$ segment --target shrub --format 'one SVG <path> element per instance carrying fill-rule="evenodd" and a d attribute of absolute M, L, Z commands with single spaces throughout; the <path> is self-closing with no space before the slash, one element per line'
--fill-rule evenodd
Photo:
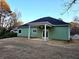
<path fill-rule="evenodd" d="M 13 37 L 17 37 L 17 33 L 12 32 L 8 32 L 4 34 L 5 35 L 0 36 L 0 39 L 7 38 Z"/>
<path fill-rule="evenodd" d="M 17 34 L 13 32 L 9 32 L 4 34 L 4 38 L 15 37 L 17 36 Z"/>
<path fill-rule="evenodd" d="M 0 36 L 2 36 L 6 33 L 6 29 L 5 28 L 1 28 L 0 26 Z"/>
<path fill-rule="evenodd" d="M 2 27 L 0 27 L 0 39 L 4 38 L 15 37 L 17 36 L 17 33 L 11 32 L 6 29 Z"/>

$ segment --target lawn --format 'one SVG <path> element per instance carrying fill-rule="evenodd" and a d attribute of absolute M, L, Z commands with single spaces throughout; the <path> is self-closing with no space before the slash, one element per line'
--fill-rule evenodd
<path fill-rule="evenodd" d="M 54 41 L 53 40 L 51 44 L 51 42 L 47 42 L 40 40 L 28 40 L 25 38 L 6 38 L 8 39 L 4 39 L 0 40 L 0 59 L 79 59 L 79 44 L 70 44 L 64 43 L 66 44 L 61 44 L 57 42 L 57 43 Z"/>

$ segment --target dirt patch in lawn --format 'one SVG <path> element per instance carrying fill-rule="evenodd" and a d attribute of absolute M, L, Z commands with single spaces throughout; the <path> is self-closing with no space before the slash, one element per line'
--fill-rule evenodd
<path fill-rule="evenodd" d="M 79 40 L 73 40 L 69 42 L 67 41 L 63 41 L 51 40 L 52 41 L 48 41 L 48 45 L 59 46 L 68 46 L 75 45 L 79 45 Z"/>

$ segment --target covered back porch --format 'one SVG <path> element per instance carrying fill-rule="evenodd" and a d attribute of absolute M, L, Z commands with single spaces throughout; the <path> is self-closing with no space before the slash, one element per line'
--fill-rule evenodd
<path fill-rule="evenodd" d="M 29 26 L 28 31 L 28 39 L 31 39 L 31 31 L 30 31 L 32 26 L 33 28 L 34 26 L 42 30 L 40 32 L 42 33 L 40 34 L 43 40 L 46 41 L 49 39 L 49 31 L 48 27 L 51 28 L 52 26 L 52 24 L 48 22 L 36 22 L 34 23 L 29 23 L 29 24 L 28 28 Z"/>

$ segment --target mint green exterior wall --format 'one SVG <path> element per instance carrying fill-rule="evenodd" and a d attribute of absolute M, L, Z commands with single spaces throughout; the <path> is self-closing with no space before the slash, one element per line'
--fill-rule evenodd
<path fill-rule="evenodd" d="M 17 36 L 21 36 L 26 37 L 28 36 L 28 28 L 19 28 L 17 31 Z M 21 33 L 19 33 L 19 30 L 21 30 Z"/>
<path fill-rule="evenodd" d="M 30 31 L 30 36 L 32 37 L 36 37 L 39 38 L 37 37 L 41 38 L 41 32 L 42 34 L 41 30 L 38 29 L 39 28 L 31 28 Z M 28 28 L 19 28 L 17 32 L 17 36 L 22 36 L 20 37 L 24 36 L 22 37 L 28 37 Z M 33 30 L 37 29 L 36 30 L 37 30 L 37 32 L 33 32 Z M 21 30 L 21 33 L 19 33 L 19 30 Z"/>
<path fill-rule="evenodd" d="M 37 28 L 31 28 L 30 33 L 31 37 L 34 37 L 39 38 L 41 34 L 39 29 Z M 33 32 L 33 30 L 36 30 L 36 32 Z"/>
<path fill-rule="evenodd" d="M 49 30 L 49 39 L 53 39 L 62 40 L 69 40 L 69 38 L 70 32 L 69 34 L 70 30 L 69 32 L 69 27 L 54 27 L 53 29 Z"/>
<path fill-rule="evenodd" d="M 69 40 L 69 34 L 70 30 L 69 32 L 69 27 L 55 27 L 57 26 L 53 27 L 50 29 L 47 30 L 49 31 L 48 38 L 50 39 L 63 40 Z M 31 28 L 30 32 L 30 36 L 33 37 L 42 38 L 42 32 L 43 30 L 36 28 Z M 17 34 L 17 36 L 21 36 L 28 37 L 28 28 L 19 28 Z M 34 29 L 37 29 L 37 32 L 33 32 Z M 21 33 L 19 33 L 19 30 L 21 30 Z"/>

